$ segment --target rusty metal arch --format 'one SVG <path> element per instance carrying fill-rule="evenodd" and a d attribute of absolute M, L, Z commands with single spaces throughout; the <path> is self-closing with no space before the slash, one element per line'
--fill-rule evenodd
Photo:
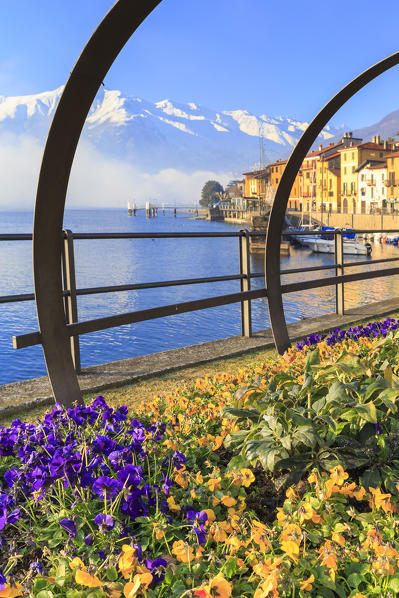
<path fill-rule="evenodd" d="M 121 50 L 134 32 L 161 0 L 118 0 L 100 23 L 83 50 L 69 77 L 53 118 L 46 143 L 40 171 L 36 198 L 33 233 L 33 266 L 36 306 L 42 345 L 49 376 L 55 399 L 67 407 L 74 402 L 83 402 L 71 355 L 69 339 L 67 334 L 62 297 L 61 260 L 63 219 L 66 195 L 70 173 L 76 149 L 89 109 L 106 74 Z"/>
<path fill-rule="evenodd" d="M 265 250 L 265 277 L 271 326 L 276 347 L 280 354 L 284 353 L 289 347 L 290 343 L 284 312 L 282 299 L 280 273 L 280 245 L 286 209 L 290 193 L 297 174 L 304 159 L 323 128 L 342 106 L 356 93 L 375 78 L 399 63 L 399 52 L 396 52 L 371 67 L 362 73 L 343 88 L 329 101 L 313 120 L 305 131 L 292 152 L 285 168 L 279 184 L 270 214 L 267 231 Z"/>

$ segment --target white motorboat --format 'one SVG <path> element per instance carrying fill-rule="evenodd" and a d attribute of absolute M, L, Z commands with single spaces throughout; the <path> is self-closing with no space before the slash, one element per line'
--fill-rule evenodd
<path fill-rule="evenodd" d="M 343 250 L 344 254 L 361 255 L 371 255 L 372 248 L 370 243 L 361 244 L 354 241 L 348 240 L 343 241 Z M 319 239 L 308 244 L 309 248 L 316 253 L 328 253 L 335 254 L 335 241 L 333 240 Z"/>

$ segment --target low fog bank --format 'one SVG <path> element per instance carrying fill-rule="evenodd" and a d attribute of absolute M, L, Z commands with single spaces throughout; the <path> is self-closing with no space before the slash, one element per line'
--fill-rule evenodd
<path fill-rule="evenodd" d="M 174 169 L 164 169 L 155 174 L 150 174 L 140 171 L 128 162 L 106 156 L 87 140 L 80 140 L 71 174 L 67 197 L 66 208 L 125 208 L 128 200 L 142 207 L 147 200 L 157 204 L 196 205 L 200 199 L 202 187 L 207 180 L 214 179 L 225 185 L 234 175 L 228 173 L 199 170 L 190 174 Z M 36 139 L 27 135 L 19 136 L 11 134 L 1 134 L 0 139 L 0 210 L 6 211 L 19 210 L 32 210 L 34 206 L 37 182 L 44 145 Z"/>

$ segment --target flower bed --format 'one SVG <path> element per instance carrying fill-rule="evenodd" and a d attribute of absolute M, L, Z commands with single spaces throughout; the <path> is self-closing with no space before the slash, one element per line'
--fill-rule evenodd
<path fill-rule="evenodd" d="M 391 329 L 381 338 L 374 335 L 346 339 L 333 345 L 321 340 L 313 351 L 307 344 L 259 367 L 197 380 L 194 388 L 182 388 L 141 407 L 131 420 L 124 406 L 114 410 L 100 396 L 89 406 L 65 410 L 57 406 L 35 425 L 15 420 L 9 428 L 0 428 L 0 569 L 0 597 L 33 596 L 37 598 L 164 597 L 250 597 L 261 598 L 297 596 L 351 597 L 395 595 L 399 590 L 399 560 L 396 513 L 398 507 L 399 455 L 399 427 L 396 404 L 399 392 L 397 332 Z"/>

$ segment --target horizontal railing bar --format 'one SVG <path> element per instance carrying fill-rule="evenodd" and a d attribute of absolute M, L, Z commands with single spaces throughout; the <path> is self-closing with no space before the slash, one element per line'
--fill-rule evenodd
<path fill-rule="evenodd" d="M 32 234 L 0 234 L 0 241 L 31 241 L 32 239 Z"/>
<path fill-rule="evenodd" d="M 249 300 L 266 297 L 267 293 L 265 288 L 203 299 L 186 302 L 122 314 L 65 325 L 69 336 L 74 336 L 139 322 L 167 316 L 174 315 L 240 302 L 245 300 Z M 19 349 L 38 344 L 42 341 L 39 331 L 13 337 L 13 344 L 14 348 Z"/>
<path fill-rule="evenodd" d="M 399 255 L 398 257 L 390 258 L 383 258 L 375 260 L 364 261 L 354 262 L 344 262 L 343 266 L 348 267 L 365 265 L 369 265 L 388 262 L 398 261 L 399 259 Z"/>
<path fill-rule="evenodd" d="M 348 274 L 320 279 L 316 279 L 295 283 L 289 283 L 281 286 L 281 292 L 284 293 L 294 292 L 333 285 L 370 279 L 399 274 L 399 267 L 397 268 L 393 268 L 381 270 L 375 270 L 367 272 Z"/>
<path fill-rule="evenodd" d="M 280 271 L 280 275 L 289 274 L 301 273 L 304 272 L 319 271 L 331 269 L 335 269 L 335 264 L 328 264 L 330 265 L 318 266 L 314 266 L 305 268 L 301 268 L 289 269 Z"/>
<path fill-rule="evenodd" d="M 164 233 L 158 232 L 160 233 L 73 233 L 73 239 L 79 240 L 88 239 L 124 239 L 135 238 L 139 239 L 146 238 L 150 239 L 159 238 L 196 238 L 231 237 L 233 238 L 243 236 L 244 233 L 237 231 L 231 232 L 200 232 Z"/>
<path fill-rule="evenodd" d="M 123 285 L 77 289 L 75 294 L 80 296 L 87 295 L 104 293 L 125 291 L 145 289 L 150 289 L 174 286 L 179 286 L 204 283 L 220 282 L 243 279 L 246 276 L 238 274 L 239 275 L 230 275 L 204 278 L 190 279 L 183 279 L 171 281 L 165 281 L 149 283 L 142 283 Z"/>
<path fill-rule="evenodd" d="M 35 298 L 34 292 L 30 294 L 23 294 L 4 296 L 0 296 L 0 304 L 15 302 L 27 301 L 34 300 Z"/>

